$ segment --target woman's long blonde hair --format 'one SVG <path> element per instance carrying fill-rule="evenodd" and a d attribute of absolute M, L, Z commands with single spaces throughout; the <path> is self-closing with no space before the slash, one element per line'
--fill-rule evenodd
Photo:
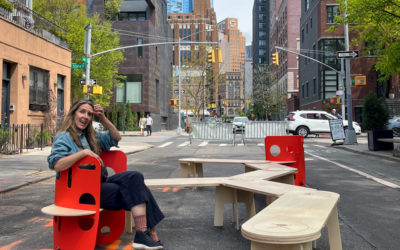
<path fill-rule="evenodd" d="M 75 129 L 74 118 L 75 114 L 79 107 L 84 104 L 89 104 L 94 110 L 94 106 L 91 100 L 85 99 L 81 99 L 72 104 L 72 105 L 67 115 L 66 115 L 62 124 L 60 132 L 66 131 L 69 132 L 75 143 L 77 145 L 83 149 L 83 146 L 81 141 L 78 135 L 76 128 Z M 96 133 L 91 123 L 84 129 L 86 130 L 82 131 L 85 135 L 88 142 L 91 148 L 91 150 L 97 154 L 100 154 L 101 150 L 101 149 L 98 142 Z"/>

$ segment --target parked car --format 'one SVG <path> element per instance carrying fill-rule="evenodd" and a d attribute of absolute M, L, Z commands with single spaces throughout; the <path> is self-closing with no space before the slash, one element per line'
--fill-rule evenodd
<path fill-rule="evenodd" d="M 286 119 L 287 127 L 287 132 L 297 135 L 301 135 L 306 137 L 310 134 L 330 133 L 329 120 L 338 119 L 338 118 L 324 111 L 310 110 L 303 110 L 299 111 L 290 112 Z M 357 135 L 361 133 L 361 128 L 358 123 L 353 121 L 353 127 Z M 348 127 L 348 121 L 343 119 L 343 124 L 345 131 Z"/>
<path fill-rule="evenodd" d="M 250 120 L 246 117 L 234 117 L 232 124 L 233 122 L 233 133 L 238 132 L 244 132 L 245 128 L 245 123 L 249 121 Z"/>
<path fill-rule="evenodd" d="M 400 136 L 400 116 L 396 116 L 388 120 L 388 123 L 386 127 L 388 130 L 392 130 L 393 132 L 393 136 L 398 137 Z"/>

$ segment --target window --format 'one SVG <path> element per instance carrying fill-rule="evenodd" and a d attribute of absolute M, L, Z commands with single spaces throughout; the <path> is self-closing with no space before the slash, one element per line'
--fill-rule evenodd
<path fill-rule="evenodd" d="M 309 82 L 306 82 L 306 97 L 309 97 Z"/>
<path fill-rule="evenodd" d="M 64 115 L 64 88 L 65 76 L 59 75 L 57 75 L 57 116 L 59 116 L 59 117 Z"/>
<path fill-rule="evenodd" d="M 124 83 L 123 82 L 121 87 L 117 87 L 116 90 L 116 102 L 119 103 L 124 103 L 128 102 L 132 104 L 138 104 L 142 103 L 142 75 L 127 75 L 126 81 Z"/>
<path fill-rule="evenodd" d="M 317 89 L 316 78 L 314 78 L 313 81 L 313 95 L 315 95 L 317 93 Z"/>
<path fill-rule="evenodd" d="M 118 15 L 118 20 L 121 21 L 142 21 L 146 20 L 146 12 L 120 12 Z"/>
<path fill-rule="evenodd" d="M 308 10 L 310 7 L 310 0 L 305 0 L 305 11 L 309 11 Z"/>
<path fill-rule="evenodd" d="M 156 96 L 156 105 L 158 108 L 159 104 L 159 81 L 160 80 L 156 79 L 156 94 L 155 92 Z"/>
<path fill-rule="evenodd" d="M 328 5 L 326 6 L 327 8 L 327 22 L 328 24 L 332 24 L 335 23 L 335 16 L 338 16 L 339 14 L 338 6 L 336 5 Z"/>
<path fill-rule="evenodd" d="M 139 47 L 138 48 L 137 54 L 138 58 L 142 58 L 143 56 L 143 47 L 141 46 Z M 137 43 L 138 45 L 143 44 L 143 40 L 142 38 L 138 38 L 137 41 Z"/>
<path fill-rule="evenodd" d="M 30 74 L 29 97 L 29 108 L 30 110 L 41 111 L 46 111 L 48 108 L 48 90 L 49 72 L 42 69 L 37 68 L 33 67 L 30 67 Z"/>
<path fill-rule="evenodd" d="M 301 32 L 301 43 L 304 43 L 304 29 L 302 29 Z"/>

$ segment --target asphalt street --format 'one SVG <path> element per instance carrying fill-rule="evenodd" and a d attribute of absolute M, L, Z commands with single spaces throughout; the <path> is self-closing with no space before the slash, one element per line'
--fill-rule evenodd
<path fill-rule="evenodd" d="M 306 138 L 304 143 L 306 160 L 306 182 L 309 187 L 340 193 L 341 197 L 338 206 L 343 249 L 398 249 L 400 206 L 399 198 L 400 174 L 399 162 L 390 157 L 390 152 L 382 152 L 378 155 L 370 155 L 360 149 L 366 145 L 359 145 L 357 149 L 332 147 L 330 138 Z M 250 249 L 250 242 L 242 237 L 232 221 L 232 210 L 230 206 L 225 206 L 224 227 L 213 227 L 215 188 L 180 189 L 176 188 L 165 188 L 152 190 L 160 206 L 166 217 L 157 227 L 160 238 L 167 249 Z M 177 136 L 170 134 L 156 134 L 152 137 L 124 136 L 120 148 L 128 153 L 128 169 L 141 171 L 147 178 L 170 178 L 179 176 L 178 158 L 188 157 L 243 158 L 264 159 L 264 149 L 261 141 L 251 141 L 243 145 L 233 146 L 227 143 L 196 141 L 189 145 L 187 136 Z M 41 213 L 40 208 L 54 202 L 54 178 L 49 171 L 49 176 L 31 184 L 20 186 L 6 192 L 1 192 L 0 203 L 0 250 L 31 249 L 52 249 L 52 218 Z M 0 177 L 3 183 L 5 172 L 19 172 L 15 177 L 22 176 L 20 172 L 29 171 L 47 172 L 45 161 L 47 155 L 44 151 L 17 156 L 8 156 L 0 157 Z M 204 169 L 204 176 L 229 176 L 242 173 L 244 168 L 237 166 L 205 164 Z M 98 247 L 95 249 L 129 249 L 134 235 L 124 233 L 120 239 L 109 246 Z M 321 237 L 317 242 L 317 249 L 329 249 L 328 244 L 327 233 L 324 229 Z M 256 195 L 256 210 L 263 209 L 265 202 L 265 197 Z M 242 224 L 246 219 L 245 206 L 239 205 L 239 219 Z"/>

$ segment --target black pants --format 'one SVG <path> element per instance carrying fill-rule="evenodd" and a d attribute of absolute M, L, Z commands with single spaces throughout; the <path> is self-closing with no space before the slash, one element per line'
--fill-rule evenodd
<path fill-rule="evenodd" d="M 147 135 L 151 135 L 152 133 L 152 126 L 150 125 L 146 125 Z"/>
<path fill-rule="evenodd" d="M 131 210 L 132 207 L 146 202 L 146 211 L 147 227 L 150 229 L 155 227 L 164 217 L 164 216 L 157 204 L 151 192 L 144 183 L 144 177 L 140 172 L 134 171 L 129 171 L 125 172 L 119 173 L 108 178 L 107 181 L 101 184 L 100 206 L 107 209 L 116 210 L 122 209 L 127 210 Z"/>

